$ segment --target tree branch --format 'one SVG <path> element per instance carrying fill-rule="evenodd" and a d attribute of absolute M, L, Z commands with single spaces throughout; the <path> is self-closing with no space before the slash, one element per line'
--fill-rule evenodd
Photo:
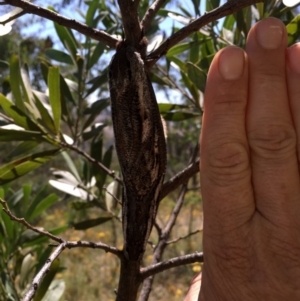
<path fill-rule="evenodd" d="M 148 267 L 144 268 L 141 269 L 140 274 L 143 280 L 147 278 L 156 274 L 174 267 L 176 267 L 197 262 L 203 262 L 204 260 L 203 253 L 201 252 L 194 252 L 196 253 L 181 256 L 174 258 L 170 259 L 166 261 L 155 264 Z"/>
<path fill-rule="evenodd" d="M 140 0 L 134 0 L 136 1 L 128 0 L 118 0 L 118 2 L 120 9 L 122 17 L 123 25 L 125 33 L 126 39 L 129 43 L 137 48 L 138 48 L 140 42 L 142 37 L 141 30 L 141 28 L 138 16 L 138 7 Z"/>
<path fill-rule="evenodd" d="M 184 183 L 188 181 L 188 179 L 189 179 L 200 171 L 199 165 L 200 163 L 200 159 L 197 159 L 197 160 L 181 171 L 169 180 L 165 182 L 162 188 L 160 199 L 162 199 L 166 196 L 172 191 L 173 191 L 177 188 Z"/>
<path fill-rule="evenodd" d="M 67 18 L 51 10 L 40 7 L 25 0 L 4 0 L 5 3 L 13 6 L 22 8 L 25 12 L 43 17 L 47 19 L 55 22 L 61 25 L 75 30 L 89 37 L 102 42 L 108 46 L 112 48 L 116 48 L 116 43 L 117 45 L 118 40 L 105 32 L 101 30 L 95 29 L 86 25 L 86 24 L 76 21 L 77 20 Z"/>
<path fill-rule="evenodd" d="M 155 17 L 158 11 L 163 5 L 166 1 L 167 0 L 156 0 L 148 9 L 145 14 L 141 22 L 141 25 L 146 33 L 150 26 L 152 21 Z"/>
<path fill-rule="evenodd" d="M 179 30 L 172 35 L 166 40 L 154 51 L 149 55 L 147 57 L 148 64 L 148 68 L 152 67 L 160 57 L 166 54 L 169 49 L 187 37 L 194 32 L 198 31 L 199 29 L 208 24 L 221 18 L 234 13 L 248 6 L 261 2 L 265 2 L 268 0 L 230 0 L 221 6 L 203 15 L 194 21 Z"/>

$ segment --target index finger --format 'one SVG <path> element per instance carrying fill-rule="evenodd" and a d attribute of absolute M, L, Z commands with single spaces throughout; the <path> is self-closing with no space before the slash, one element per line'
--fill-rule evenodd
<path fill-rule="evenodd" d="M 238 227 L 251 217 L 255 209 L 251 183 L 251 170 L 249 160 L 249 151 L 246 133 L 246 112 L 248 88 L 248 74 L 247 59 L 242 49 L 235 47 L 227 47 L 217 54 L 210 68 L 205 94 L 203 124 L 201 138 L 201 182 L 206 229 L 208 231 L 220 234 L 219 231 L 228 231 Z"/>

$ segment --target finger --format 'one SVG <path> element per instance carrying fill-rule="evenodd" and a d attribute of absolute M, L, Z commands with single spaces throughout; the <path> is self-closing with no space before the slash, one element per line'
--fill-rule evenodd
<path fill-rule="evenodd" d="M 228 47 L 219 52 L 215 57 L 209 71 L 205 94 L 204 109 L 204 114 L 201 138 L 201 183 L 205 217 L 205 229 L 216 234 L 229 231 L 241 225 L 253 214 L 254 202 L 252 195 L 248 147 L 245 126 L 245 117 L 247 101 L 248 79 L 247 61 L 243 50 L 236 47 Z"/>
<path fill-rule="evenodd" d="M 288 87 L 288 92 L 290 103 L 293 120 L 294 125 L 296 129 L 296 134 L 298 143 L 297 147 L 298 157 L 300 159 L 300 117 L 299 119 L 300 113 L 300 73 L 300 43 L 294 45 L 287 50 L 287 54 L 288 62 L 286 70 Z M 298 160 L 298 167 L 299 165 L 299 159 Z"/>
<path fill-rule="evenodd" d="M 257 210 L 268 220 L 277 223 L 279 218 L 284 216 L 285 222 L 288 216 L 283 213 L 292 208 L 287 206 L 287 202 L 299 203 L 299 178 L 296 153 L 296 136 L 291 116 L 288 100 L 285 70 L 287 39 L 286 31 L 282 22 L 274 18 L 269 18 L 261 21 L 253 27 L 248 36 L 246 51 L 249 59 L 249 99 L 247 113 L 247 132 L 251 155 L 252 173 L 252 180 L 254 188 Z"/>
<path fill-rule="evenodd" d="M 185 301 L 196 301 L 198 300 L 199 290 L 200 292 L 201 282 L 202 275 L 200 272 L 192 281 L 190 287 L 186 296 L 184 300 Z"/>

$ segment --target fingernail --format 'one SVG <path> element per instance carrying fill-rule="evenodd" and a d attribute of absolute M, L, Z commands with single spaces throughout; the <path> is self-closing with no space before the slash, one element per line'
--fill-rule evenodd
<path fill-rule="evenodd" d="M 294 45 L 288 49 L 288 58 L 289 64 L 292 70 L 297 73 L 300 74 L 300 43 Z"/>
<path fill-rule="evenodd" d="M 283 27 L 281 21 L 278 20 L 274 18 L 269 18 L 264 20 L 263 20 L 258 23 L 256 29 L 256 34 L 258 43 L 265 49 L 269 50 L 276 49 L 281 45 L 283 34 Z"/>
<path fill-rule="evenodd" d="M 219 62 L 219 70 L 224 79 L 229 80 L 235 80 L 242 76 L 244 65 L 244 51 L 237 47 L 231 46 L 226 48 L 225 48 L 220 55 Z"/>

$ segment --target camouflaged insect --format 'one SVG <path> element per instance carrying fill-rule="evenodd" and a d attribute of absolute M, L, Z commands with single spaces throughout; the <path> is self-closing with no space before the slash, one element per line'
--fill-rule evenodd
<path fill-rule="evenodd" d="M 112 116 L 115 139 L 116 150 L 124 182 L 122 213 L 125 255 L 129 260 L 137 261 L 142 258 L 155 218 L 166 166 L 166 145 L 163 127 L 154 91 L 141 56 L 142 51 L 138 51 L 124 41 L 118 45 L 116 53 L 111 62 L 109 72 L 109 79 Z M 142 45 L 143 50 L 145 53 L 146 45 Z"/>

